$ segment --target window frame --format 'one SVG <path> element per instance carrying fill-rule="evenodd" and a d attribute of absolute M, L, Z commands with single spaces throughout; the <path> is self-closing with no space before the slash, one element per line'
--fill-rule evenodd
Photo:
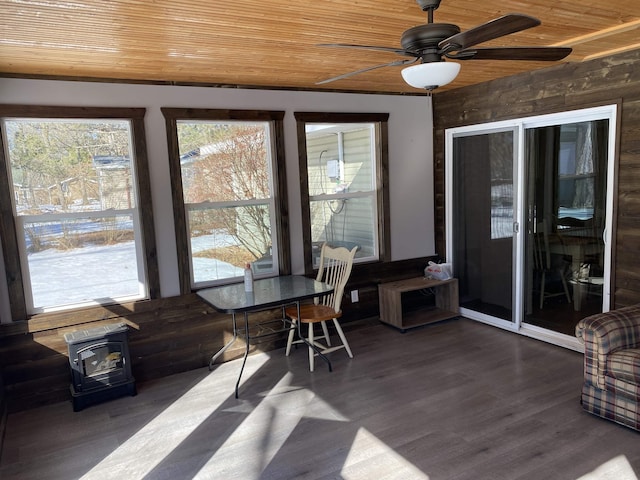
<path fill-rule="evenodd" d="M 388 262 L 390 258 L 390 225 L 389 192 L 388 123 L 389 113 L 346 113 L 324 112 L 293 112 L 296 120 L 299 162 L 304 262 L 305 275 L 314 274 L 312 251 L 310 199 L 308 181 L 308 167 L 306 129 L 306 124 L 326 123 L 333 124 L 358 123 L 370 123 L 374 124 L 377 155 L 375 190 L 377 209 L 377 228 L 378 252 L 378 259 L 371 261 L 354 261 L 354 266 L 361 264 L 370 264 Z"/>
<path fill-rule="evenodd" d="M 268 122 L 270 126 L 271 141 L 273 146 L 272 154 L 274 167 L 272 173 L 274 209 L 276 232 L 271 234 L 275 237 L 277 247 L 278 271 L 275 275 L 291 274 L 291 267 L 289 241 L 287 190 L 284 145 L 284 111 L 241 110 L 179 108 L 162 107 L 161 111 L 165 118 L 168 145 L 170 176 L 172 196 L 180 293 L 187 294 L 200 288 L 191 288 L 191 253 L 184 197 L 177 130 L 178 121 L 231 121 Z"/>
<path fill-rule="evenodd" d="M 1 104 L 0 109 L 0 118 L 18 118 L 76 120 L 125 120 L 130 122 L 135 179 L 139 201 L 137 207 L 140 225 L 140 243 L 135 247 L 142 250 L 142 261 L 146 274 L 146 299 L 160 298 L 160 280 L 158 266 L 150 180 L 144 124 L 145 108 L 78 107 L 21 105 Z M 19 248 L 17 222 L 14 215 L 8 171 L 10 167 L 5 146 L 6 141 L 4 127 L 0 139 L 0 232 L 10 303 L 11 317 L 13 321 L 25 320 L 41 313 L 30 313 L 26 298 L 25 279 L 22 272 L 21 255 Z M 86 307 L 86 305 L 71 305 L 63 311 L 71 311 Z"/>

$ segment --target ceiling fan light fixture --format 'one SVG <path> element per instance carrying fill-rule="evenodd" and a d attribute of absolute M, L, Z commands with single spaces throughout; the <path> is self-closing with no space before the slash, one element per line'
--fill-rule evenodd
<path fill-rule="evenodd" d="M 460 64 L 453 62 L 443 62 L 436 62 L 424 63 L 404 68 L 401 72 L 403 78 L 406 83 L 415 88 L 432 90 L 438 87 L 443 86 L 453 81 L 457 76 L 460 70 Z"/>

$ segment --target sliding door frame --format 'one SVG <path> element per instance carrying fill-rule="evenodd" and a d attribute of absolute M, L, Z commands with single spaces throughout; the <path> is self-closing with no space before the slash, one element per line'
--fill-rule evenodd
<path fill-rule="evenodd" d="M 524 323 L 525 255 L 526 225 L 526 175 L 525 136 L 526 130 L 546 126 L 583 122 L 603 119 L 609 121 L 609 131 L 607 148 L 606 215 L 604 235 L 604 262 L 603 311 L 609 311 L 611 304 L 612 248 L 614 217 L 614 198 L 616 163 L 618 104 L 606 105 L 522 118 L 445 129 L 445 223 L 446 261 L 455 264 L 453 244 L 453 193 L 455 188 L 454 181 L 454 139 L 462 136 L 479 135 L 509 130 L 514 131 L 514 224 L 513 267 L 513 303 L 512 310 L 514 317 L 510 322 L 465 308 L 460 308 L 460 314 L 474 320 L 577 351 L 583 351 L 583 345 L 574 337 Z"/>

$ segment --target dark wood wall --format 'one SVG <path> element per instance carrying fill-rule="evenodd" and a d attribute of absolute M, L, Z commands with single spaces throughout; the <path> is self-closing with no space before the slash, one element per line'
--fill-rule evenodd
<path fill-rule="evenodd" d="M 30 320 L 0 325 L 0 358 L 7 410 L 12 412 L 70 399 L 70 371 L 65 333 L 109 323 L 126 322 L 129 326 L 129 346 L 132 359 L 132 370 L 137 383 L 177 373 L 207 366 L 211 356 L 230 339 L 232 334 L 230 316 L 218 313 L 192 293 L 187 295 L 65 312 L 38 315 Z M 356 329 L 358 320 L 378 316 L 378 283 L 419 276 L 430 258 L 420 258 L 404 261 L 355 266 L 345 291 L 343 324 L 352 323 Z M 244 343 L 240 341 L 224 353 L 223 362 L 236 358 L 244 354 Z M 269 351 L 284 346 L 284 337 L 256 346 L 251 350 Z M 250 320 L 254 322 L 279 315 L 279 309 L 251 315 Z M 359 302 L 351 304 L 348 293 L 353 289 L 359 289 Z"/>
<path fill-rule="evenodd" d="M 447 128 L 539 115 L 606 104 L 619 104 L 617 164 L 617 179 L 614 211 L 612 297 L 611 306 L 615 308 L 640 302 L 640 201 L 640 73 L 640 50 L 581 63 L 569 63 L 534 72 L 522 74 L 477 85 L 435 94 L 433 99 L 434 109 L 434 154 L 436 251 L 445 252 L 445 207 L 444 136 Z M 461 68 L 474 68 L 471 64 L 466 64 Z"/>

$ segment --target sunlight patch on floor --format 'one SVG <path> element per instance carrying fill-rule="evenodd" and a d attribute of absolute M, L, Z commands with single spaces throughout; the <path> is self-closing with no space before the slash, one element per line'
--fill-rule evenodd
<path fill-rule="evenodd" d="M 238 367 L 237 362 L 229 362 L 218 367 L 137 432 L 81 478 L 85 480 L 96 478 L 114 478 L 114 473 L 127 471 L 127 478 L 143 478 L 161 462 L 220 407 L 229 397 L 234 395 L 235 382 L 237 381 Z M 269 355 L 252 355 L 246 364 L 242 379 L 246 381 L 269 360 Z"/>
<path fill-rule="evenodd" d="M 260 395 L 265 398 L 250 411 L 244 420 L 225 441 L 223 446 L 209 460 L 197 474 L 206 479 L 208 474 L 215 473 L 216 478 L 241 478 L 245 479 L 258 478 L 282 448 L 303 417 L 332 421 L 344 422 L 349 420 L 319 398 L 311 390 L 291 385 L 293 375 L 287 372 L 274 387 Z M 238 462 L 248 452 L 260 460 L 244 463 Z"/>
<path fill-rule="evenodd" d="M 639 480 L 625 455 L 620 455 L 604 463 L 592 471 L 576 480 Z"/>
<path fill-rule="evenodd" d="M 359 428 L 341 473 L 343 480 L 359 480 L 372 477 L 363 476 L 363 472 L 374 473 L 376 480 L 404 480 L 408 479 L 417 480 L 429 480 L 428 476 L 363 427 Z"/>

